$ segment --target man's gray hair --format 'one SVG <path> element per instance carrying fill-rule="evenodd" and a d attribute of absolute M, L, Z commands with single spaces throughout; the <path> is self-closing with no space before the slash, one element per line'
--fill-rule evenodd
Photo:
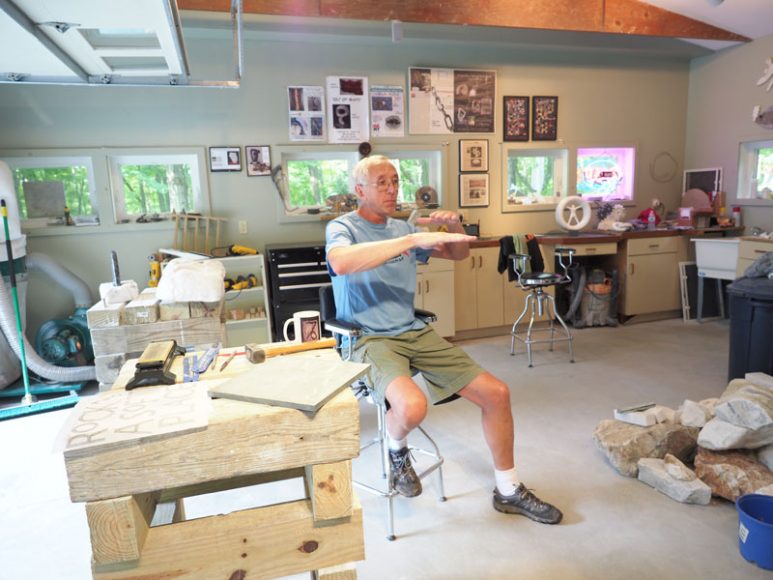
<path fill-rule="evenodd" d="M 363 185 L 367 184 L 370 177 L 370 172 L 373 166 L 374 166 L 386 163 L 392 164 L 392 161 L 387 157 L 383 155 L 371 155 L 373 156 L 368 156 L 359 161 L 352 171 L 352 176 L 354 185 Z"/>

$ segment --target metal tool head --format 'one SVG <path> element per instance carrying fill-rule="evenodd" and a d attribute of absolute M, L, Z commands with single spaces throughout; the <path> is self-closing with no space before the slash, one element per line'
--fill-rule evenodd
<path fill-rule="evenodd" d="M 117 254 L 115 251 L 111 251 L 111 261 L 112 281 L 114 286 L 121 286 L 121 281 L 118 263 Z"/>

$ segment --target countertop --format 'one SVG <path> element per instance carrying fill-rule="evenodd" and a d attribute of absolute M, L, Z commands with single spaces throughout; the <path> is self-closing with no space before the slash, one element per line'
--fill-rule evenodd
<path fill-rule="evenodd" d="M 552 234 L 536 234 L 538 241 L 545 245 L 569 244 L 604 243 L 615 243 L 628 239 L 677 236 L 683 235 L 688 236 L 699 236 L 716 234 L 720 233 L 724 235 L 737 235 L 743 233 L 744 227 L 711 227 L 709 228 L 683 229 L 667 229 L 645 230 L 622 232 L 611 232 L 594 230 L 580 233 L 576 235 L 570 235 L 566 233 Z M 473 248 L 492 247 L 498 246 L 501 236 L 484 236 L 469 245 Z M 751 238 L 756 240 L 761 238 Z"/>

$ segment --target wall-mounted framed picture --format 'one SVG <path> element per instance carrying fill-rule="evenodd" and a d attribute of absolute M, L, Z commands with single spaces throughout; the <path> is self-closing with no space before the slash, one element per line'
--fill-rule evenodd
<path fill-rule="evenodd" d="M 245 146 L 245 156 L 247 172 L 247 176 L 267 176 L 271 174 L 270 146 Z"/>
<path fill-rule="evenodd" d="M 488 152 L 488 139 L 480 140 L 460 139 L 459 144 L 459 162 L 460 172 L 487 172 L 489 169 Z"/>
<path fill-rule="evenodd" d="M 237 146 L 233 147 L 227 146 L 222 146 L 218 147 L 209 147 L 209 163 L 211 172 L 236 172 L 241 171 L 242 167 L 241 154 L 241 148 Z"/>
<path fill-rule="evenodd" d="M 532 96 L 532 126 L 531 139 L 534 141 L 553 141 L 557 140 L 558 96 Z"/>
<path fill-rule="evenodd" d="M 489 204 L 489 175 L 486 173 L 468 173 L 459 175 L 459 203 L 460 207 L 487 207 Z"/>
<path fill-rule="evenodd" d="M 411 134 L 495 133 L 496 70 L 462 70 L 439 68 L 418 68 L 410 67 L 409 72 L 409 85 L 408 102 L 410 111 L 409 120 L 409 129 Z"/>
<path fill-rule="evenodd" d="M 530 100 L 528 96 L 503 96 L 503 141 L 529 141 L 530 115 Z"/>

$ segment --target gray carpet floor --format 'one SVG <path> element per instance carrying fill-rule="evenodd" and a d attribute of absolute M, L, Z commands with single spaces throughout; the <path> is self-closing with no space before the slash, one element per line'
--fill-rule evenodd
<path fill-rule="evenodd" d="M 516 459 L 520 478 L 539 495 L 563 509 L 564 521 L 558 526 L 539 525 L 519 516 L 502 515 L 492 509 L 493 470 L 481 433 L 479 410 L 463 400 L 431 409 L 426 426 L 443 450 L 446 502 L 438 503 L 435 477 L 426 480 L 424 493 L 416 499 L 396 498 L 396 542 L 386 541 L 385 499 L 359 492 L 364 512 L 366 560 L 356 565 L 360 579 L 585 579 L 628 578 L 693 579 L 770 578 L 772 574 L 744 561 L 738 550 L 738 519 L 733 503 L 714 498 L 709 506 L 681 505 L 638 481 L 618 475 L 595 448 L 591 436 L 596 424 L 624 404 L 652 401 L 676 408 L 687 398 L 695 400 L 718 396 L 726 386 L 729 329 L 726 320 L 698 323 L 673 319 L 575 331 L 576 364 L 569 364 L 566 345 L 536 349 L 534 368 L 527 368 L 525 353 L 509 356 L 509 335 L 459 343 L 479 362 L 510 385 L 516 425 Z M 51 449 L 68 410 L 0 421 L 0 580 L 32 578 L 82 579 L 90 577 L 90 545 L 83 504 L 71 504 L 62 457 Z M 191 518 L 300 497 L 303 491 L 299 480 L 187 499 L 186 513 Z M 378 470 L 377 454 L 368 450 L 354 462 L 354 478 L 372 478 Z M 362 437 L 367 439 L 375 433 L 376 409 L 362 402 Z"/>

